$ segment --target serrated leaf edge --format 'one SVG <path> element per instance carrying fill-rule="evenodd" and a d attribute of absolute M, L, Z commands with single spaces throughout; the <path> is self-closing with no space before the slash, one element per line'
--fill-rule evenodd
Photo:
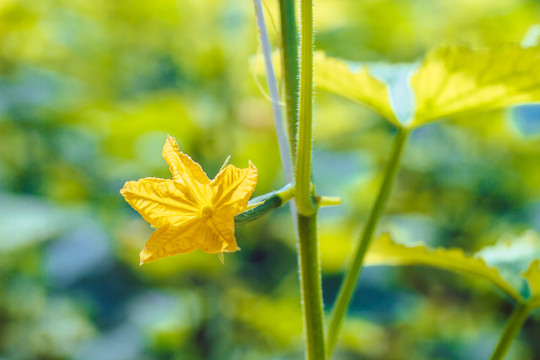
<path fill-rule="evenodd" d="M 366 259 L 366 265 L 423 265 L 460 273 L 472 274 L 488 280 L 497 287 L 513 299 L 519 303 L 525 302 L 523 298 L 516 289 L 501 276 L 497 268 L 488 266 L 484 260 L 473 255 L 466 255 L 461 248 L 438 248 L 430 249 L 424 245 L 407 246 L 407 245 L 396 243 L 389 234 L 385 233 L 378 237 L 372 245 Z M 395 250 L 389 255 L 376 249 L 385 247 Z"/>

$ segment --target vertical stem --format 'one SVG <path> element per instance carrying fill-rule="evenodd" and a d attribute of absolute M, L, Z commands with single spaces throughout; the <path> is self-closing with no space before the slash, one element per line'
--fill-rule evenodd
<path fill-rule="evenodd" d="M 259 35 L 263 53 L 267 82 L 271 99 L 274 120 L 279 146 L 280 155 L 284 171 L 285 177 L 287 182 L 292 182 L 293 172 L 292 168 L 291 153 L 288 148 L 287 135 L 284 127 L 283 114 L 280 102 L 280 97 L 276 78 L 272 62 L 272 54 L 262 7 L 261 0 L 254 0 L 255 9 L 259 31 Z"/>
<path fill-rule="evenodd" d="M 351 298 L 360 275 L 365 255 L 368 249 L 372 239 L 380 217 L 384 209 L 388 199 L 400 164 L 401 156 L 409 134 L 409 129 L 399 129 L 394 141 L 389 161 L 386 166 L 384 177 L 382 184 L 374 204 L 371 210 L 366 224 L 354 254 L 354 258 L 348 268 L 333 309 L 327 335 L 327 344 L 328 357 L 330 358 L 338 338 L 339 332 Z"/>
<path fill-rule="evenodd" d="M 298 135 L 296 165 L 296 203 L 298 207 L 297 223 L 298 227 L 298 245 L 300 278 L 302 293 L 302 303 L 306 343 L 306 360 L 325 360 L 325 354 L 321 277 L 316 226 L 317 210 L 312 200 L 311 191 L 311 163 L 312 129 L 313 75 L 313 15 L 312 0 L 300 0 L 301 20 L 301 48 Z"/>
<path fill-rule="evenodd" d="M 312 116 L 313 94 L 313 7 L 312 0 L 300 0 L 301 27 L 301 43 L 300 78 L 299 110 L 298 143 L 296 165 L 296 203 L 299 213 L 305 216 L 313 215 L 316 210 L 311 197 L 311 161 L 312 139 Z"/>
<path fill-rule="evenodd" d="M 285 99 L 287 111 L 287 124 L 290 152 L 293 159 L 296 157 L 296 140 L 298 105 L 298 93 L 299 83 L 298 76 L 299 72 L 298 65 L 298 49 L 297 32 L 294 0 L 279 0 L 280 7 L 281 31 L 281 38 L 283 47 L 282 52 L 283 71 L 285 87 Z"/>
<path fill-rule="evenodd" d="M 306 359 L 311 360 L 324 360 L 325 356 L 322 299 L 321 280 L 321 276 L 318 244 L 317 240 L 316 223 L 317 216 L 316 213 L 310 216 L 297 215 L 298 223 L 300 276 L 304 321 L 304 325 L 306 340 Z"/>
<path fill-rule="evenodd" d="M 530 313 L 532 309 L 527 303 L 520 303 L 514 310 L 512 314 L 507 323 L 503 333 L 490 359 L 493 360 L 503 360 L 508 351 L 513 340 L 523 325 L 525 321 Z"/>
<path fill-rule="evenodd" d="M 287 113 L 287 125 L 290 155 L 292 160 L 292 168 L 296 168 L 297 142 L 298 118 L 298 100 L 299 78 L 298 45 L 298 36 L 296 23 L 295 4 L 295 0 L 279 0 L 282 52 L 283 74 L 285 82 L 284 90 Z M 298 239 L 297 208 L 294 198 L 289 204 L 295 232 Z M 291 176 L 287 181 L 291 183 L 294 181 Z"/>

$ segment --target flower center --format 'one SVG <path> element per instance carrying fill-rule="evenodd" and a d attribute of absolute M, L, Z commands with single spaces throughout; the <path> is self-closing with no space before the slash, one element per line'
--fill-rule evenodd
<path fill-rule="evenodd" d="M 203 205 L 200 209 L 199 216 L 203 219 L 207 219 L 211 217 L 213 215 L 214 211 L 213 207 L 211 205 L 205 204 L 207 205 Z"/>

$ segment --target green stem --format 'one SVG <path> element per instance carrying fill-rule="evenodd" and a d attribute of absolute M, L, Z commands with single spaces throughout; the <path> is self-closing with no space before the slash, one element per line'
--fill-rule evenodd
<path fill-rule="evenodd" d="M 317 217 L 316 213 L 309 216 L 297 215 L 298 225 L 299 251 L 300 276 L 302 300 L 303 313 L 306 342 L 306 360 L 325 360 L 323 313 L 321 281 L 321 276 L 318 245 L 317 241 L 316 222 Z"/>
<path fill-rule="evenodd" d="M 318 242 L 316 229 L 317 209 L 312 199 L 311 180 L 312 118 L 313 84 L 313 15 L 312 0 L 300 0 L 301 18 L 301 51 L 300 74 L 300 87 L 298 117 L 298 126 L 296 168 L 296 193 L 295 200 L 298 208 L 297 221 L 298 251 L 303 313 L 306 345 L 306 360 L 325 360 L 324 328 L 320 264 L 318 250 Z"/>
<path fill-rule="evenodd" d="M 296 203 L 299 213 L 305 216 L 311 215 L 315 213 L 316 209 L 311 196 L 311 161 L 312 139 L 312 113 L 313 91 L 313 7 L 312 0 L 301 0 L 300 4 L 301 16 L 301 44 L 300 77 L 299 114 L 298 139 L 296 165 Z"/>
<path fill-rule="evenodd" d="M 520 303 L 514 310 L 512 314 L 507 323 L 503 333 L 490 359 L 493 360 L 503 360 L 510 347 L 510 345 L 517 334 L 523 325 L 533 308 L 527 303 Z"/>
<path fill-rule="evenodd" d="M 399 129 L 394 141 L 389 161 L 386 166 L 384 178 L 380 189 L 371 211 L 355 252 L 354 257 L 346 272 L 346 275 L 341 287 L 337 298 L 334 307 L 329 325 L 327 336 L 327 345 L 328 357 L 330 358 L 338 338 L 339 332 L 349 304 L 358 280 L 362 267 L 365 255 L 368 249 L 377 226 L 378 221 L 384 209 L 390 194 L 399 166 L 404 147 L 407 141 L 410 129 Z"/>
<path fill-rule="evenodd" d="M 285 90 L 285 98 L 287 113 L 287 125 L 289 144 L 292 159 L 294 159 L 296 154 L 296 139 L 298 106 L 298 89 L 299 85 L 298 76 L 299 72 L 298 67 L 298 49 L 297 32 L 294 0 L 280 0 L 279 4 L 280 11 L 281 27 L 282 55 Z"/>

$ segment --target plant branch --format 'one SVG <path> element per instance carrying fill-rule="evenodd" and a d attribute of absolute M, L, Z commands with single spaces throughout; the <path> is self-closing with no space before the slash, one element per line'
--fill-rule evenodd
<path fill-rule="evenodd" d="M 400 163 L 404 147 L 407 141 L 410 130 L 401 128 L 395 137 L 389 161 L 386 166 L 384 177 L 381 187 L 369 215 L 368 219 L 358 243 L 352 261 L 347 269 L 345 277 L 337 297 L 332 313 L 329 325 L 326 344 L 329 359 L 337 341 L 340 329 L 363 266 L 364 259 L 374 234 L 380 217 L 384 209 L 390 194 Z"/>
<path fill-rule="evenodd" d="M 503 333 L 490 359 L 493 360 L 503 360 L 507 353 L 513 340 L 523 325 L 533 308 L 527 303 L 520 303 L 514 310 L 512 314 L 507 323 Z"/>

